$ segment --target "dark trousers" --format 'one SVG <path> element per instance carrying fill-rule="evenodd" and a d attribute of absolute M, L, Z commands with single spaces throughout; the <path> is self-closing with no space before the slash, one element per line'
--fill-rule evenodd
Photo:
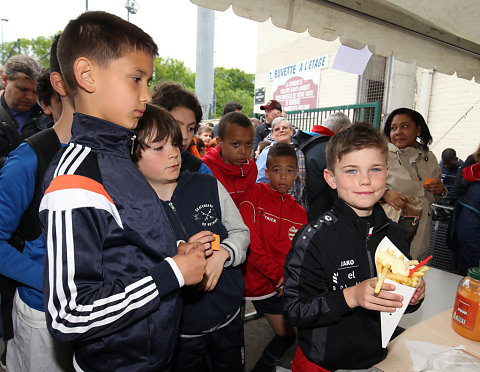
<path fill-rule="evenodd" d="M 204 335 L 199 337 L 187 338 L 181 338 L 178 344 L 174 362 L 174 371 L 179 372 L 201 372 L 205 371 L 224 372 L 243 372 L 244 368 L 244 335 L 243 320 L 240 312 L 235 317 L 230 324 L 213 332 Z"/>
<path fill-rule="evenodd" d="M 1 306 L 3 329 L 3 338 L 5 341 L 9 340 L 13 338 L 13 327 L 12 316 L 13 300 L 17 286 L 17 282 L 5 277 L 0 274 L 0 286 Z"/>

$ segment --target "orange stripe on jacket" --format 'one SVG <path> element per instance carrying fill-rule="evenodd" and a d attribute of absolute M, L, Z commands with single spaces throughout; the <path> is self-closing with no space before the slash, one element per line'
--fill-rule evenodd
<path fill-rule="evenodd" d="M 45 192 L 45 194 L 56 191 L 60 190 L 69 189 L 83 189 L 94 192 L 100 194 L 104 196 L 114 205 L 113 201 L 109 195 L 106 191 L 102 184 L 87 177 L 82 176 L 78 175 L 61 175 L 55 178 L 54 178 Z"/>

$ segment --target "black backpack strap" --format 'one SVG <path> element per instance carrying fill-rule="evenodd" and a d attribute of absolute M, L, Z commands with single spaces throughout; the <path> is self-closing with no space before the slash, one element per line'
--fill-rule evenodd
<path fill-rule="evenodd" d="M 12 235 L 11 242 L 18 250 L 23 250 L 24 241 L 30 241 L 36 239 L 41 233 L 41 229 L 38 210 L 43 194 L 43 181 L 44 175 L 49 164 L 53 157 L 62 146 L 57 135 L 53 128 L 49 128 L 30 137 L 25 140 L 32 147 L 36 154 L 37 160 L 37 167 L 35 183 L 35 191 L 31 202 L 24 214 L 16 231 Z"/>

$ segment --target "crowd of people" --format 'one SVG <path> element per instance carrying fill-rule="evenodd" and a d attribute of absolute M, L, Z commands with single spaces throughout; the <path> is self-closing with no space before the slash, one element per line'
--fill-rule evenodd
<path fill-rule="evenodd" d="M 387 350 L 381 346 L 379 312 L 401 308 L 403 299 L 392 284 L 385 283 L 377 295 L 374 255 L 378 243 L 386 236 L 406 255 L 420 260 L 427 255 L 433 201 L 456 203 L 459 271 L 478 264 L 480 148 L 462 164 L 453 149 L 445 149 L 440 165 L 428 146 L 433 139 L 421 114 L 405 107 L 391 112 L 382 133 L 367 123 L 353 123 L 339 111 L 307 132 L 296 129 L 288 120 L 279 101 L 271 100 L 260 108 L 265 111 L 265 123 L 245 116 L 239 103 L 229 101 L 218 124 L 202 123 L 202 109 L 195 95 L 178 83 L 165 82 L 149 88 L 158 49 L 151 37 L 138 27 L 106 12 L 86 12 L 70 22 L 52 44 L 49 69 L 42 71 L 37 61 L 24 55 L 12 56 L 3 66 L 0 120 L 0 296 L 5 352 L 0 363 L 9 371 L 244 371 L 245 345 L 242 311 L 246 299 L 251 301 L 259 316 L 265 316 L 274 333 L 252 371 L 273 371 L 296 340 L 298 345 L 292 365 L 292 371 L 322 371 L 367 368 L 385 358 Z M 421 279 L 406 311 L 417 310 L 425 296 L 425 282 Z"/>

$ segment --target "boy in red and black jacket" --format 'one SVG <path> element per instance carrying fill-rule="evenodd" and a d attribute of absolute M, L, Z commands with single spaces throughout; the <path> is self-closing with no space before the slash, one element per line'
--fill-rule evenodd
<path fill-rule="evenodd" d="M 251 300 L 258 313 L 265 315 L 275 333 L 275 337 L 266 347 L 261 357 L 252 371 L 272 371 L 295 340 L 295 333 L 292 327 L 286 323 L 282 314 L 283 310 L 282 302 L 283 286 L 283 267 L 286 255 L 290 249 L 292 240 L 298 230 L 307 223 L 307 216 L 305 211 L 288 192 L 295 180 L 298 172 L 296 152 L 292 145 L 280 142 L 273 145 L 268 154 L 265 173 L 270 183 L 258 183 L 248 190 L 239 208 L 245 223 L 250 230 L 250 247 L 245 267 L 244 274 L 246 285 L 245 298 Z"/>
<path fill-rule="evenodd" d="M 209 149 L 203 159 L 204 163 L 210 168 L 213 174 L 222 184 L 229 193 L 237 207 L 243 199 L 246 190 L 255 184 L 257 176 L 257 168 L 255 163 L 250 157 L 252 153 L 252 147 L 254 132 L 253 126 L 249 118 L 240 112 L 231 112 L 222 117 L 219 123 L 218 131 L 217 146 Z"/>

